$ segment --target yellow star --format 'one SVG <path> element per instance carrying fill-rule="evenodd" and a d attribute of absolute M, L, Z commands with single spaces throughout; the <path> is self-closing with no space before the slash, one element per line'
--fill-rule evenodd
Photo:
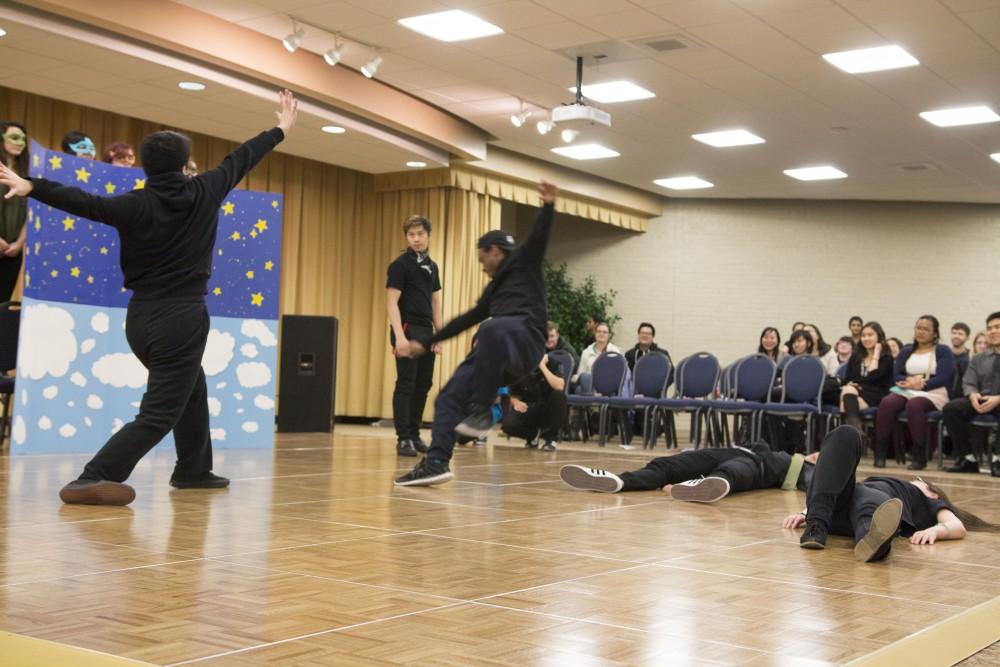
<path fill-rule="evenodd" d="M 257 230 L 255 229 L 250 232 L 250 236 L 255 239 L 258 235 Z"/>
<path fill-rule="evenodd" d="M 54 170 L 60 169 L 62 165 L 62 157 L 54 155 L 49 158 L 48 161 L 51 169 Z"/>
<path fill-rule="evenodd" d="M 101 247 L 100 250 L 100 254 L 104 255 L 108 255 L 109 251 L 107 247 Z"/>
<path fill-rule="evenodd" d="M 89 284 L 93 284 L 94 282 L 94 277 L 92 276 L 88 276 L 87 279 L 87 281 Z"/>
<path fill-rule="evenodd" d="M 34 247 L 34 253 L 37 254 L 40 252 L 41 244 L 40 242 L 35 242 Z"/>
<path fill-rule="evenodd" d="M 220 208 L 224 213 L 224 215 L 228 216 L 234 214 L 234 204 L 231 202 L 227 202 Z"/>
<path fill-rule="evenodd" d="M 141 179 L 137 178 L 135 180 L 134 189 L 143 189 L 145 186 L 145 179 Z"/>
<path fill-rule="evenodd" d="M 64 226 L 64 231 L 75 230 L 75 221 L 70 217 L 68 216 L 62 221 Z"/>
<path fill-rule="evenodd" d="M 66 261 L 72 261 L 72 256 L 71 254 L 67 254 L 66 257 Z"/>
<path fill-rule="evenodd" d="M 71 276 L 74 277 L 79 277 L 81 272 L 79 268 L 74 266 L 71 270 Z"/>
<path fill-rule="evenodd" d="M 41 223 L 40 220 L 36 220 L 35 223 L 34 227 L 35 231 L 40 231 L 41 227 Z"/>
<path fill-rule="evenodd" d="M 251 297 L 251 301 L 252 305 L 260 307 L 263 301 L 263 297 L 262 293 L 258 292 L 259 293 L 253 293 Z"/>
<path fill-rule="evenodd" d="M 38 154 L 34 154 L 32 160 L 33 166 L 38 166 L 39 164 L 39 158 Z"/>
<path fill-rule="evenodd" d="M 238 231 L 234 231 L 230 238 L 235 241 L 235 240 L 239 240 L 242 238 L 239 232 Z"/>
<path fill-rule="evenodd" d="M 30 287 L 30 274 L 25 273 L 24 280 L 25 287 Z"/>
<path fill-rule="evenodd" d="M 267 221 L 263 219 L 259 219 L 255 225 L 256 228 L 262 233 L 268 229 Z"/>
<path fill-rule="evenodd" d="M 245 273 L 247 279 L 254 279 L 254 271 L 250 270 Z"/>
<path fill-rule="evenodd" d="M 33 209 L 31 209 L 29 208 L 27 216 L 27 218 L 29 221 L 33 220 Z M 36 158 L 38 157 L 36 156 L 35 156 Z"/>
<path fill-rule="evenodd" d="M 114 193 L 116 189 L 116 185 L 112 183 L 108 182 L 110 183 L 106 183 L 105 187 L 106 193 L 110 195 Z"/>
<path fill-rule="evenodd" d="M 58 275 L 58 271 L 54 269 L 53 269 L 50 274 L 52 278 L 56 278 Z"/>
<path fill-rule="evenodd" d="M 276 209 L 278 208 L 278 204 L 279 205 L 277 200 L 273 200 L 271 203 L 271 206 Z"/>
<path fill-rule="evenodd" d="M 80 169 L 75 170 L 76 180 L 82 182 L 89 183 L 89 178 L 91 174 L 85 168 L 81 167 Z"/>
<path fill-rule="evenodd" d="M 223 293 L 222 292 L 221 288 L 217 287 L 216 286 L 213 290 L 213 294 L 217 296 L 221 295 Z"/>
<path fill-rule="evenodd" d="M 270 271 L 272 270 L 274 265 L 272 261 L 267 261 L 264 266 L 265 270 Z"/>
<path fill-rule="evenodd" d="M 219 256 L 221 256 L 223 255 L 223 251 L 221 248 L 217 251 Z"/>

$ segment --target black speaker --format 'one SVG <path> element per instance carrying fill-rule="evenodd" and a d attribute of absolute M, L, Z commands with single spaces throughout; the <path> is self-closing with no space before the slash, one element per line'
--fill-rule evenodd
<path fill-rule="evenodd" d="M 280 387 L 277 422 L 278 432 L 331 432 L 333 425 L 333 413 L 335 401 L 338 328 L 338 320 L 333 317 L 286 315 L 282 317 Z"/>

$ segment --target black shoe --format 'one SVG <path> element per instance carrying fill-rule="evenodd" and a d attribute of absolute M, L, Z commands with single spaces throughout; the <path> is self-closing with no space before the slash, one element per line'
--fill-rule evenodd
<path fill-rule="evenodd" d="M 406 439 L 398 441 L 396 450 L 398 456 L 415 457 L 418 455 L 414 441 Z"/>
<path fill-rule="evenodd" d="M 532 449 L 536 449 L 539 447 L 539 443 L 537 439 L 525 440 L 525 448 Z"/>
<path fill-rule="evenodd" d="M 891 542 L 898 531 L 901 520 L 903 504 L 899 498 L 891 498 L 880 505 L 872 515 L 871 524 L 867 533 L 855 546 L 854 550 L 856 558 L 864 562 L 871 562 L 883 559 L 887 556 L 891 548 Z"/>
<path fill-rule="evenodd" d="M 550 440 L 544 443 L 541 447 L 542 451 L 552 452 L 553 451 L 557 451 L 558 447 L 556 441 Z"/>
<path fill-rule="evenodd" d="M 447 463 L 431 463 L 425 456 L 411 471 L 395 479 L 394 484 L 398 486 L 430 486 L 447 482 L 451 480 L 453 476 Z"/>
<path fill-rule="evenodd" d="M 65 485 L 59 492 L 60 499 L 65 503 L 70 504 L 108 505 L 122 506 L 127 505 L 135 499 L 135 491 L 131 486 L 121 483 L 104 480 L 87 480 L 79 479 Z"/>
<path fill-rule="evenodd" d="M 493 425 L 492 414 L 492 408 L 475 404 L 470 404 L 469 415 L 459 424 L 454 429 L 457 434 L 468 437 L 474 440 L 486 436 Z"/>
<path fill-rule="evenodd" d="M 429 445 L 418 436 L 417 438 L 409 440 L 416 451 L 420 453 L 427 453 L 429 450 Z"/>
<path fill-rule="evenodd" d="M 807 549 L 818 550 L 825 549 L 828 533 L 827 529 L 818 522 L 814 521 L 812 522 L 807 522 L 805 530 L 800 538 L 800 547 Z"/>
<path fill-rule="evenodd" d="M 926 468 L 926 461 L 914 459 L 911 463 L 907 465 L 907 470 L 922 470 Z"/>
<path fill-rule="evenodd" d="M 873 465 L 877 468 L 886 468 L 886 460 L 888 444 L 883 442 L 876 442 L 874 448 L 874 458 Z"/>
<path fill-rule="evenodd" d="M 991 476 L 996 477 L 1000 477 L 1000 460 L 995 459 L 991 463 L 990 468 L 990 472 Z"/>
<path fill-rule="evenodd" d="M 216 475 L 211 472 L 207 472 L 200 475 L 192 477 L 182 477 L 172 476 L 169 483 L 172 486 L 179 489 L 212 489 L 225 488 L 229 486 L 230 479 Z"/>
<path fill-rule="evenodd" d="M 977 462 L 968 460 L 967 458 L 963 457 L 963 458 L 955 462 L 955 464 L 945 469 L 946 472 L 953 473 L 979 473 L 979 466 Z M 994 462 L 991 466 L 991 473 L 995 476 L 1000 476 L 999 474 L 994 474 L 997 466 L 997 462 Z"/>

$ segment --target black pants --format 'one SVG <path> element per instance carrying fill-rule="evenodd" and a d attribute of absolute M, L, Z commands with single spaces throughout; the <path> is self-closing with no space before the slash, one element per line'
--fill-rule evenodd
<path fill-rule="evenodd" d="M 544 355 L 545 335 L 541 330 L 531 326 L 525 318 L 504 316 L 491 318 L 480 326 L 476 346 L 458 367 L 435 401 L 435 415 L 432 430 L 432 442 L 427 457 L 431 462 L 448 462 L 452 457 L 456 436 L 454 429 L 469 413 L 470 402 L 486 407 L 491 405 L 499 388 L 534 372 Z"/>
<path fill-rule="evenodd" d="M 857 543 L 868 531 L 872 515 L 878 506 L 890 498 L 887 494 L 856 482 L 856 468 L 861 457 L 860 435 L 856 429 L 845 425 L 831 431 L 824 440 L 807 494 L 807 521 L 817 521 L 825 526 L 831 534 L 853 537 Z"/>
<path fill-rule="evenodd" d="M 15 287 L 20 273 L 23 257 L 23 252 L 15 257 L 10 257 L 0 254 L 0 302 L 4 302 L 9 301 Z"/>
<path fill-rule="evenodd" d="M 763 470 L 757 458 L 739 448 L 706 448 L 685 451 L 675 455 L 655 458 L 642 469 L 620 475 L 624 483 L 622 491 L 642 491 L 659 489 L 668 484 L 675 484 L 705 476 L 721 477 L 729 481 L 731 493 L 775 487 L 781 485 L 784 475 L 780 478 Z"/>
<path fill-rule="evenodd" d="M 944 423 L 952 439 L 953 445 L 953 453 L 956 459 L 960 459 L 972 452 L 970 441 L 970 423 L 972 419 L 981 415 L 972 406 L 970 399 L 966 398 L 959 398 L 950 401 L 943 407 L 943 417 Z M 1000 408 L 991 414 L 1000 420 Z"/>
<path fill-rule="evenodd" d="M 568 410 L 565 392 L 553 390 L 544 400 L 529 404 L 527 412 L 521 413 L 511 408 L 503 419 L 502 426 L 504 432 L 511 436 L 528 440 L 535 438 L 536 434 L 544 441 L 558 441 L 559 433 L 566 420 Z"/>
<path fill-rule="evenodd" d="M 415 440 L 419 438 L 419 433 L 428 393 L 432 385 L 436 355 L 429 351 L 415 360 L 408 357 L 395 357 L 397 376 L 392 400 L 394 424 L 398 440 Z M 408 336 L 429 335 L 433 332 L 430 328 L 408 325 L 406 331 Z M 390 343 L 395 346 L 395 335 L 390 331 Z"/>
<path fill-rule="evenodd" d="M 210 325 L 207 309 L 203 302 L 166 303 L 133 301 L 127 308 L 126 335 L 130 348 L 149 372 L 147 387 L 136 419 L 121 428 L 87 464 L 80 479 L 101 479 L 122 482 L 127 479 L 140 459 L 173 430 L 177 454 L 174 474 L 179 477 L 195 476 L 212 470 L 212 450 L 210 437 L 206 379 L 201 365 Z"/>

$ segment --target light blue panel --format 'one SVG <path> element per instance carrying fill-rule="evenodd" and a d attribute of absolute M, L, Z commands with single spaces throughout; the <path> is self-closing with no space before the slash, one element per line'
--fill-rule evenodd
<path fill-rule="evenodd" d="M 146 371 L 130 352 L 124 334 L 125 309 L 25 299 L 23 305 L 11 449 L 12 454 L 96 452 L 119 425 L 134 419 L 145 388 Z M 213 445 L 217 448 L 271 448 L 274 442 L 274 404 L 277 358 L 277 321 L 213 317 L 204 366 L 207 375 Z M 172 436 L 168 435 L 159 447 L 173 447 Z"/>

